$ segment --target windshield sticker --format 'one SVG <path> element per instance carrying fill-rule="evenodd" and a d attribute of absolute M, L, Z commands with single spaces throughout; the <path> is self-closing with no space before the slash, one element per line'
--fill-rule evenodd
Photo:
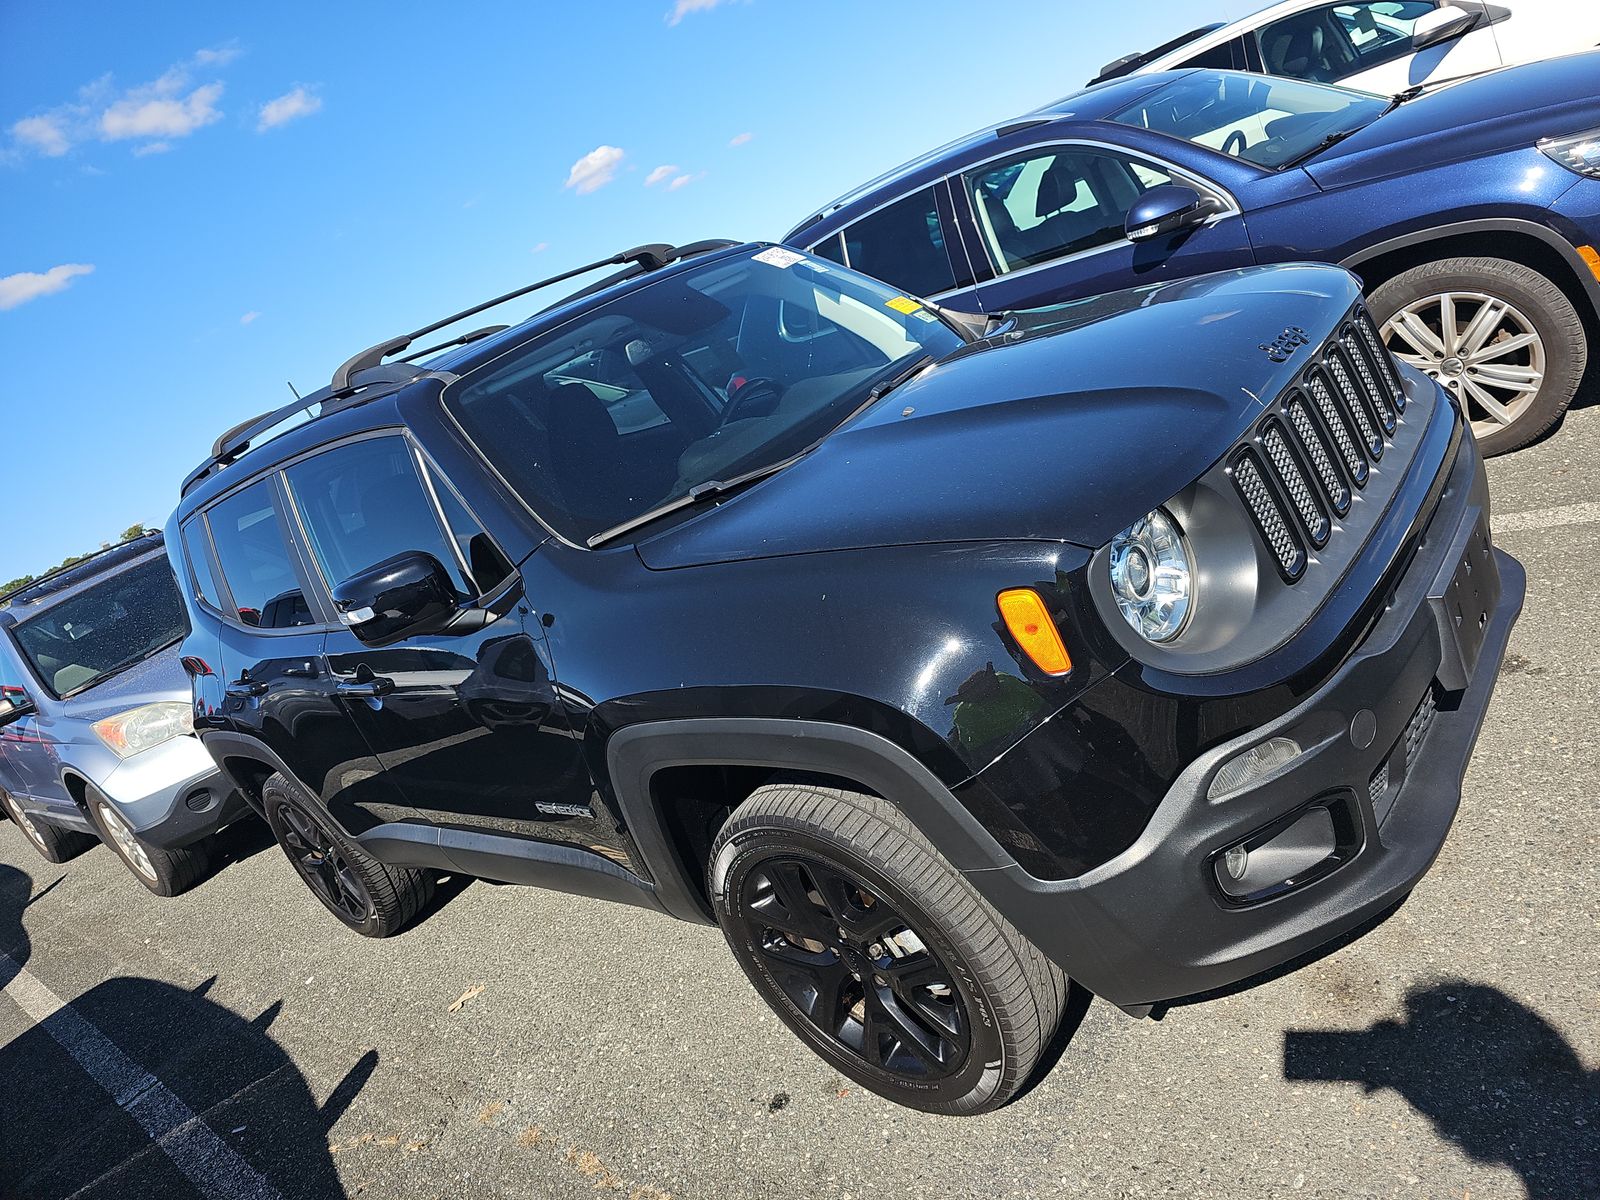
<path fill-rule="evenodd" d="M 774 267 L 785 268 L 807 261 L 804 255 L 795 252 L 781 247 L 771 247 L 752 256 L 754 260 Z"/>
<path fill-rule="evenodd" d="M 903 296 L 896 296 L 885 302 L 886 306 L 896 311 L 907 315 L 920 312 L 922 306 L 915 301 Z"/>
<path fill-rule="evenodd" d="M 938 318 L 924 309 L 919 308 L 913 315 L 926 323 L 937 323 Z"/>

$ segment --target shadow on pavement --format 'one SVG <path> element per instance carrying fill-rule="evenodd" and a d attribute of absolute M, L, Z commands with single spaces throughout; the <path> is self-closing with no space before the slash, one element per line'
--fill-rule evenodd
<path fill-rule="evenodd" d="M 374 1050 L 358 1059 L 322 1105 L 317 1104 L 300 1070 L 268 1033 L 282 1005 L 275 1003 L 250 1020 L 207 998 L 215 978 L 191 990 L 148 978 L 120 977 L 99 983 L 80 995 L 66 985 L 60 998 L 71 1003 L 35 1025 L 26 1008 L 50 1004 L 47 987 L 26 969 L 31 952 L 23 910 L 39 899 L 28 874 L 0 863 L 0 992 L 0 1182 L 0 1196 L 43 1200 L 71 1195 L 122 1200 L 199 1196 L 204 1182 L 214 1194 L 315 1199 L 345 1196 L 329 1151 L 327 1132 L 359 1094 L 377 1066 Z M 197 1115 L 205 1129 L 180 1124 L 162 1127 L 187 1114 Z"/>
<path fill-rule="evenodd" d="M 1587 1070 L 1571 1046 L 1537 1013 L 1493 987 L 1456 980 L 1413 990 L 1407 997 L 1405 1021 L 1382 1021 L 1363 1031 L 1289 1031 L 1285 1033 L 1284 1074 L 1288 1080 L 1361 1083 L 1367 1092 L 1385 1088 L 1395 1091 L 1475 1161 L 1507 1166 L 1520 1174 L 1531 1200 L 1554 1200 L 1592 1195 L 1600 1176 L 1600 1072 Z"/>

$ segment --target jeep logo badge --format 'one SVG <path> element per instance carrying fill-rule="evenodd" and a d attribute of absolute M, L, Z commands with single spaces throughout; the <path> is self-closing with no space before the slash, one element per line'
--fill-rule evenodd
<path fill-rule="evenodd" d="M 1270 343 L 1263 343 L 1258 347 L 1275 363 L 1287 362 L 1297 347 L 1309 344 L 1310 340 L 1305 330 L 1300 327 L 1289 327 Z"/>

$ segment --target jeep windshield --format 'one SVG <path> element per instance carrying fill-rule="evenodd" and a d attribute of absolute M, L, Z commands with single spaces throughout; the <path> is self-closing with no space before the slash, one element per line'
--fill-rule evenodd
<path fill-rule="evenodd" d="M 780 248 L 738 252 L 630 289 L 475 370 L 445 392 L 445 404 L 490 463 L 552 529 L 579 546 L 688 506 L 689 498 L 708 500 L 799 456 L 925 359 L 944 357 L 964 341 L 942 319 L 913 299 L 836 265 Z"/>
<path fill-rule="evenodd" d="M 157 556 L 106 577 L 45 610 L 18 623 L 13 630 L 15 641 L 37 677 L 57 699 L 84 692 L 182 639 L 189 631 L 184 606 L 166 556 Z"/>
<path fill-rule="evenodd" d="M 1223 71 L 1194 71 L 1156 90 L 1109 118 L 1116 122 L 1181 138 L 1268 169 L 1281 169 L 1295 164 L 1376 120 L 1389 106 L 1389 101 L 1364 93 L 1302 81 Z"/>

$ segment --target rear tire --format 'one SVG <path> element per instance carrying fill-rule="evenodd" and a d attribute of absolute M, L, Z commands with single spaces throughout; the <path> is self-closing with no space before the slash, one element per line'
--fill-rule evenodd
<path fill-rule="evenodd" d="M 85 802 L 91 819 L 100 832 L 102 841 L 115 852 L 136 879 L 155 895 L 167 898 L 177 896 L 209 875 L 211 864 L 209 838 L 185 847 L 167 849 L 153 845 L 133 831 L 111 801 L 92 786 L 86 790 Z"/>
<path fill-rule="evenodd" d="M 1002 1106 L 1029 1080 L 1061 1022 L 1069 988 L 1066 976 L 995 911 L 896 808 L 878 797 L 796 781 L 756 789 L 731 815 L 712 845 L 709 880 L 715 913 L 737 961 L 779 1018 L 829 1064 L 862 1086 L 902 1105 L 947 1115 L 972 1115 Z"/>
<path fill-rule="evenodd" d="M 0 805 L 4 806 L 12 821 L 20 828 L 29 844 L 47 861 L 58 864 L 66 862 L 98 844 L 98 839 L 90 834 L 57 826 L 27 814 L 9 794 L 0 792 Z"/>
<path fill-rule="evenodd" d="M 274 773 L 262 787 L 264 813 L 279 845 L 307 886 L 345 926 L 364 936 L 378 938 L 394 936 L 411 923 L 434 893 L 434 877 L 419 869 L 384 865 L 361 848 L 359 844 L 344 834 L 316 801 L 281 773 Z"/>
<path fill-rule="evenodd" d="M 1537 439 L 1555 424 L 1570 405 L 1583 376 L 1587 360 L 1586 332 L 1575 307 L 1559 286 L 1540 273 L 1517 262 L 1487 257 L 1462 257 L 1421 264 L 1387 281 L 1372 291 L 1368 306 L 1390 349 L 1405 362 L 1429 373 L 1464 403 L 1482 454 L 1492 456 L 1516 450 Z M 1486 299 L 1506 309 L 1499 319 L 1474 322 Z M 1437 345 L 1446 324 L 1451 324 L 1460 336 Z M 1453 320 L 1447 322 L 1442 304 L 1448 297 Z"/>

